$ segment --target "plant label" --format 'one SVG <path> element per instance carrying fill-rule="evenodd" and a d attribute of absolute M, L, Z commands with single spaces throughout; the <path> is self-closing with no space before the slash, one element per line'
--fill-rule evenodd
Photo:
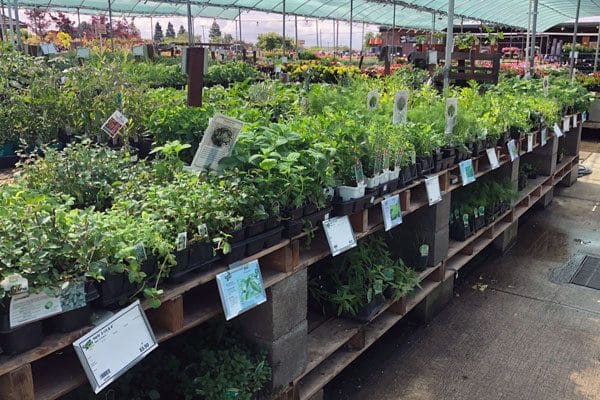
<path fill-rule="evenodd" d="M 543 82 L 543 92 L 545 97 L 548 97 L 549 93 L 549 77 L 548 75 L 544 77 Z"/>
<path fill-rule="evenodd" d="M 465 186 L 476 181 L 475 173 L 472 161 L 472 159 L 468 159 L 459 163 L 459 168 L 461 176 L 462 186 Z"/>
<path fill-rule="evenodd" d="M 428 54 L 428 64 L 431 65 L 437 65 L 438 61 L 438 55 L 437 51 L 429 51 Z"/>
<path fill-rule="evenodd" d="M 28 280 L 19 274 L 15 273 L 5 277 L 1 282 L 0 280 L 0 286 L 4 291 L 6 293 L 14 296 L 15 295 L 26 293 L 28 292 Z"/>
<path fill-rule="evenodd" d="M 143 45 L 132 46 L 132 55 L 135 57 L 141 57 L 145 58 L 146 56 L 146 47 L 147 46 Z"/>
<path fill-rule="evenodd" d="M 582 114 L 582 122 L 586 122 L 587 121 L 587 117 L 588 115 L 586 111 L 585 110 Z"/>
<path fill-rule="evenodd" d="M 209 237 L 208 236 L 208 230 L 207 225 L 203 223 L 197 226 L 198 235 L 203 238 Z"/>
<path fill-rule="evenodd" d="M 356 238 L 350 222 L 349 218 L 346 214 L 345 216 L 331 218 L 323 222 L 323 226 L 332 256 L 336 256 L 348 250 L 357 246 Z"/>
<path fill-rule="evenodd" d="M 557 138 L 559 138 L 563 136 L 563 131 L 561 131 L 561 130 L 557 123 L 555 123 L 553 129 L 555 134 Z"/>
<path fill-rule="evenodd" d="M 540 134 L 541 138 L 541 146 L 545 146 L 547 144 L 548 132 L 547 127 L 543 127 Z"/>
<path fill-rule="evenodd" d="M 282 67 L 278 65 L 276 66 L 275 67 L 275 73 L 281 73 L 282 71 Z"/>
<path fill-rule="evenodd" d="M 379 103 L 379 95 L 377 90 L 372 90 L 368 93 L 367 98 L 367 109 L 370 110 L 374 110 L 378 107 Z"/>
<path fill-rule="evenodd" d="M 402 223 L 402 213 L 400 203 L 400 199 L 399 194 L 385 198 L 381 203 L 384 223 L 384 227 L 386 232 L 399 225 Z"/>
<path fill-rule="evenodd" d="M 532 152 L 533 150 L 533 134 L 529 133 L 527 137 L 527 153 Z"/>
<path fill-rule="evenodd" d="M 358 186 L 366 184 L 365 183 L 365 177 L 362 162 L 357 158 L 354 166 L 353 167 L 356 181 Z"/>
<path fill-rule="evenodd" d="M 135 365 L 159 346 L 139 301 L 137 299 L 134 303 L 115 314 L 73 343 L 74 348 L 92 387 L 95 393 L 99 392 Z"/>
<path fill-rule="evenodd" d="M 15 297 L 11 297 L 9 309 L 9 323 L 11 328 L 28 323 L 40 320 L 61 313 L 62 309 L 60 298 L 51 296 L 41 291 L 40 293 L 19 295 Z"/>
<path fill-rule="evenodd" d="M 572 127 L 575 128 L 577 127 L 577 114 L 573 114 L 572 119 L 573 117 L 572 122 Z"/>
<path fill-rule="evenodd" d="M 519 156 L 519 152 L 517 146 L 517 145 L 514 139 L 511 139 L 511 140 L 507 142 L 507 147 L 511 161 L 512 162 L 514 162 Z"/>
<path fill-rule="evenodd" d="M 457 98 L 447 98 L 446 101 L 446 113 L 445 111 L 446 118 L 446 122 L 445 133 L 452 135 L 455 124 L 458 111 L 458 102 Z"/>
<path fill-rule="evenodd" d="M 492 170 L 499 168 L 499 162 L 495 148 L 488 148 L 487 147 L 486 152 L 490 166 Z"/>
<path fill-rule="evenodd" d="M 230 155 L 234 147 L 243 126 L 242 122 L 236 119 L 220 114 L 215 114 L 210 120 L 207 128 L 203 136 L 190 167 L 193 171 L 200 171 L 208 168 L 216 170 L 221 159 Z"/>
<path fill-rule="evenodd" d="M 48 55 L 57 54 L 58 52 L 56 46 L 52 43 L 43 43 L 39 45 L 43 55 Z"/>
<path fill-rule="evenodd" d="M 393 124 L 401 124 L 399 123 L 405 124 L 407 120 L 408 97 L 409 95 L 407 90 L 396 91 L 394 102 L 393 119 Z"/>
<path fill-rule="evenodd" d="M 90 50 L 89 48 L 79 47 L 76 51 L 76 58 L 81 59 L 89 59 L 90 55 Z"/>
<path fill-rule="evenodd" d="M 442 201 L 441 191 L 439 181 L 439 176 L 433 176 L 431 177 L 425 177 L 425 184 L 426 190 L 428 197 L 428 202 L 430 206 L 438 203 Z"/>
<path fill-rule="evenodd" d="M 254 260 L 250 262 L 233 268 L 216 276 L 217 283 L 226 320 L 230 320 L 250 309 L 255 307 L 260 304 L 266 302 L 266 294 L 258 260 Z"/>
<path fill-rule="evenodd" d="M 188 239 L 187 236 L 187 232 L 182 232 L 177 235 L 176 245 L 177 251 L 182 251 L 186 249 L 187 247 L 187 243 Z"/>
<path fill-rule="evenodd" d="M 127 124 L 128 120 L 119 110 L 116 110 L 101 127 L 102 130 L 108 134 L 111 138 L 115 138 L 120 130 Z"/>
<path fill-rule="evenodd" d="M 282 56 L 281 60 L 282 64 L 286 64 L 288 63 L 288 59 L 287 56 Z"/>
<path fill-rule="evenodd" d="M 563 127 L 562 129 L 563 133 L 568 133 L 568 132 L 570 129 L 570 120 L 571 120 L 570 116 L 567 116 L 563 118 Z"/>

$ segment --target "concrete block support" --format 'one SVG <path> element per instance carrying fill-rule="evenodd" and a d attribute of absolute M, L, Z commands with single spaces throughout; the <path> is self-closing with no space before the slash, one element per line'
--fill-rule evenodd
<path fill-rule="evenodd" d="M 547 208 L 552 202 L 552 201 L 554 197 L 554 186 L 537 202 L 537 206 L 543 209 Z"/>
<path fill-rule="evenodd" d="M 420 322 L 425 323 L 429 322 L 451 301 L 454 296 L 454 275 L 444 281 L 435 289 L 420 303 L 413 310 L 411 317 Z"/>
<path fill-rule="evenodd" d="M 582 125 L 583 124 L 579 124 L 577 128 L 571 130 L 565 135 L 564 139 L 564 143 L 565 147 L 564 146 L 565 155 L 572 156 L 580 155 L 579 154 L 581 141 Z"/>
<path fill-rule="evenodd" d="M 278 339 L 288 333 L 307 318 L 307 268 L 290 276 L 274 285 L 266 290 L 268 301 L 243 314 L 235 320 L 245 334 L 251 337 L 271 341 Z"/>
<path fill-rule="evenodd" d="M 518 220 L 515 220 L 503 233 L 496 238 L 492 244 L 493 247 L 498 250 L 502 253 L 504 253 L 509 250 L 516 241 L 517 236 L 518 232 Z"/>
<path fill-rule="evenodd" d="M 503 165 L 495 172 L 495 176 L 500 180 L 509 179 L 513 183 L 513 187 L 516 191 L 518 187 L 518 176 L 519 172 L 520 158 L 517 158 L 515 161 L 507 163 Z"/>
<path fill-rule="evenodd" d="M 447 224 L 446 227 L 435 233 L 434 239 L 434 243 L 433 248 L 430 248 L 430 257 L 431 265 L 433 266 L 437 265 L 441 262 L 447 257 L 449 248 L 449 227 Z"/>
<path fill-rule="evenodd" d="M 575 165 L 567 175 L 561 180 L 560 185 L 569 187 L 571 186 L 577 181 L 578 177 L 578 165 Z"/>

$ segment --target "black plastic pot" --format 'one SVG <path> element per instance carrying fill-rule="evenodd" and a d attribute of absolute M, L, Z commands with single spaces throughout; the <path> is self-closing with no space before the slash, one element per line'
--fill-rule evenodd
<path fill-rule="evenodd" d="M 279 220 L 277 218 L 273 217 L 269 217 L 265 222 L 265 230 L 270 230 L 280 226 L 281 224 Z"/>
<path fill-rule="evenodd" d="M 419 255 L 416 259 L 415 266 L 415 270 L 418 271 L 424 271 L 426 268 L 427 270 L 428 264 L 429 256 L 423 256 Z"/>
<path fill-rule="evenodd" d="M 246 238 L 248 238 L 262 234 L 265 230 L 266 220 L 262 220 L 253 223 L 247 226 L 246 227 Z"/>
<path fill-rule="evenodd" d="M 413 182 L 414 179 L 411 166 L 407 166 L 402 168 L 399 176 L 398 183 L 399 181 L 399 186 L 402 187 L 406 186 Z"/>
<path fill-rule="evenodd" d="M 44 328 L 48 331 L 63 333 L 70 332 L 81 328 L 91 323 L 92 311 L 90 304 L 100 296 L 93 283 L 94 282 L 86 282 L 85 285 L 86 301 L 86 305 L 82 307 L 61 313 L 43 321 Z"/>
<path fill-rule="evenodd" d="M 6 156 L 0 157 L 0 169 L 3 169 L 12 168 L 16 165 L 19 160 L 19 157 L 15 155 L 11 156 Z"/>
<path fill-rule="evenodd" d="M 264 233 L 264 247 L 265 249 L 273 246 L 280 242 L 282 240 L 284 228 L 282 227 L 278 227 L 276 228 L 271 230 Z"/>
<path fill-rule="evenodd" d="M 189 248 L 180 251 L 176 251 L 175 253 L 175 257 L 178 269 L 182 270 L 186 270 L 188 268 L 189 264 Z"/>
<path fill-rule="evenodd" d="M 18 354 L 32 349 L 40 345 L 43 340 L 43 326 L 41 321 L 34 322 L 13 328 L 9 328 L 8 316 L 5 321 L 0 320 L 0 347 L 2 350 L 2 354 L 8 356 Z"/>
<path fill-rule="evenodd" d="M 473 143 L 472 157 L 476 157 L 484 153 L 486 149 L 485 145 L 484 144 L 481 140 L 478 140 Z"/>
<path fill-rule="evenodd" d="M 527 176 L 522 174 L 519 174 L 518 181 L 518 191 L 522 191 L 527 185 Z"/>
<path fill-rule="evenodd" d="M 304 207 L 303 216 L 314 214 L 318 209 L 317 205 L 310 203 Z"/>
<path fill-rule="evenodd" d="M 385 305 L 386 303 L 386 298 L 381 294 L 374 297 L 371 302 L 366 305 L 355 315 L 347 314 L 343 314 L 343 316 L 349 318 L 363 322 L 371 322 L 378 314 Z"/>
<path fill-rule="evenodd" d="M 289 210 L 285 210 L 283 211 L 283 215 L 284 217 L 289 219 L 296 220 L 300 219 L 304 214 L 304 208 L 306 207 L 300 207 L 295 209 Z"/>
<path fill-rule="evenodd" d="M 192 242 L 189 246 L 189 255 L 188 268 L 194 268 L 195 266 L 202 265 L 209 261 L 213 260 L 215 257 L 212 243 L 206 242 Z"/>
<path fill-rule="evenodd" d="M 474 227 L 473 231 L 476 232 L 485 226 L 485 217 L 483 216 L 478 216 L 477 218 L 473 217 L 472 219 L 474 226 Z"/>
<path fill-rule="evenodd" d="M 394 180 L 390 180 L 388 183 L 384 184 L 383 191 L 385 193 L 389 193 L 393 192 L 398 189 L 398 185 L 399 185 L 398 179 L 392 179 Z M 386 186 L 387 184 L 387 188 L 386 190 Z"/>
<path fill-rule="evenodd" d="M 242 241 L 246 239 L 246 230 L 247 229 L 244 228 L 237 230 L 230 233 L 231 237 L 229 240 L 230 243 L 237 243 Z"/>
<path fill-rule="evenodd" d="M 462 220 L 460 220 L 453 223 L 450 227 L 450 238 L 454 240 L 460 241 L 464 241 L 468 238 L 473 234 L 470 224 L 469 225 L 465 225 Z"/>
<path fill-rule="evenodd" d="M 331 213 L 332 211 L 332 207 L 328 207 L 323 209 L 319 210 L 311 215 L 303 218 L 307 227 L 316 227 L 324 220 L 326 215 Z"/>
<path fill-rule="evenodd" d="M 224 260 L 227 264 L 231 264 L 238 261 L 243 259 L 245 257 L 246 247 L 246 242 L 238 242 L 240 243 L 231 244 L 231 249 L 229 253 L 222 256 Z"/>
<path fill-rule="evenodd" d="M 99 294 L 99 297 L 97 301 L 98 305 L 104 308 L 108 308 L 122 302 L 126 301 L 128 297 L 135 293 L 137 290 L 137 285 L 130 282 L 126 273 L 122 273 L 118 274 L 112 274 L 106 275 L 104 280 L 96 283 L 96 287 Z"/>
<path fill-rule="evenodd" d="M 283 236 L 286 238 L 292 238 L 298 235 L 302 232 L 303 227 L 303 223 L 301 221 L 297 220 L 294 220 L 290 221 L 285 221 L 284 225 Z"/>

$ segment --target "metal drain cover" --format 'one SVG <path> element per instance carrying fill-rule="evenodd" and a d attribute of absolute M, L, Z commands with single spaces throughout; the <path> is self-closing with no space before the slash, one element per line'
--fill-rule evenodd
<path fill-rule="evenodd" d="M 574 284 L 600 290 L 600 258 L 591 256 L 585 256 L 578 270 L 573 277 L 570 282 Z"/>

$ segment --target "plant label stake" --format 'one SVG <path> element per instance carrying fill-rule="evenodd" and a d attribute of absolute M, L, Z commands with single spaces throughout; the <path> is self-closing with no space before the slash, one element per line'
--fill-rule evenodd
<path fill-rule="evenodd" d="M 549 93 L 549 76 L 545 76 L 543 80 L 543 88 L 544 96 L 547 97 L 548 97 Z"/>
<path fill-rule="evenodd" d="M 377 89 L 370 91 L 367 96 L 367 108 L 369 111 L 374 110 L 378 107 L 379 103 L 379 97 Z"/>
<path fill-rule="evenodd" d="M 548 131 L 547 127 L 543 127 L 541 131 L 541 146 L 545 146 L 547 143 Z"/>
<path fill-rule="evenodd" d="M 113 139 L 117 136 L 118 132 L 127 124 L 128 120 L 119 110 L 116 110 L 100 128 L 106 133 Z"/>
<path fill-rule="evenodd" d="M 428 64 L 431 65 L 437 65 L 438 61 L 438 54 L 436 50 L 432 50 L 428 51 Z"/>
<path fill-rule="evenodd" d="M 396 92 L 394 101 L 393 120 L 393 124 L 401 124 L 399 123 L 405 124 L 407 121 L 407 112 L 408 100 L 409 96 L 408 91 L 403 90 Z"/>
<path fill-rule="evenodd" d="M 336 256 L 348 250 L 357 246 L 356 238 L 350 222 L 349 217 L 346 215 L 339 217 L 331 218 L 323 222 L 323 226 L 332 256 Z"/>
<path fill-rule="evenodd" d="M 200 171 L 208 168 L 216 170 L 221 159 L 230 155 L 234 147 L 243 126 L 242 122 L 236 119 L 220 114 L 216 114 L 210 119 L 209 124 L 203 136 L 190 167 L 191 170 Z"/>
<path fill-rule="evenodd" d="M 462 186 L 465 186 L 476 181 L 475 173 L 472 161 L 472 159 L 468 159 L 459 163 L 459 167 L 461 176 Z"/>
<path fill-rule="evenodd" d="M 514 139 L 512 139 L 508 142 L 507 143 L 507 147 L 511 161 L 512 162 L 514 162 L 519 156 L 518 148 Z"/>
<path fill-rule="evenodd" d="M 434 205 L 442 201 L 442 199 L 439 181 L 439 176 L 433 176 L 425 178 L 425 185 L 428 197 L 428 201 L 430 206 Z"/>
<path fill-rule="evenodd" d="M 574 129 L 577 127 L 577 114 L 573 114 L 573 118 L 572 125 Z"/>
<path fill-rule="evenodd" d="M 110 318 L 73 343 L 77 355 L 95 393 L 99 393 L 103 389 L 118 378 L 144 358 L 159 346 L 139 301 L 137 299 L 134 303 L 115 314 Z"/>
<path fill-rule="evenodd" d="M 233 268 L 216 276 L 217 283 L 226 320 L 229 320 L 258 305 L 266 302 L 266 294 L 258 260 L 253 261 Z"/>
<path fill-rule="evenodd" d="M 555 136 L 558 138 L 562 137 L 564 135 L 557 123 L 555 123 L 553 128 Z"/>
<path fill-rule="evenodd" d="M 381 203 L 385 230 L 386 232 L 399 225 L 402 223 L 402 212 L 400 204 L 400 198 L 398 194 L 393 196 L 385 198 Z"/>
<path fill-rule="evenodd" d="M 446 101 L 446 122 L 445 133 L 452 134 L 455 125 L 458 109 L 458 105 L 457 98 L 447 98 Z"/>
<path fill-rule="evenodd" d="M 568 133 L 568 132 L 570 129 L 570 116 L 567 116 L 563 118 L 563 130 L 562 128 L 563 133 Z"/>
<path fill-rule="evenodd" d="M 488 159 L 490 165 L 492 170 L 499 168 L 499 162 L 495 148 L 487 148 L 486 151 Z"/>
<path fill-rule="evenodd" d="M 587 120 L 587 111 L 584 111 L 582 114 L 582 122 L 586 122 Z"/>
<path fill-rule="evenodd" d="M 527 153 L 528 153 L 533 151 L 533 134 L 529 133 L 527 139 Z"/>

